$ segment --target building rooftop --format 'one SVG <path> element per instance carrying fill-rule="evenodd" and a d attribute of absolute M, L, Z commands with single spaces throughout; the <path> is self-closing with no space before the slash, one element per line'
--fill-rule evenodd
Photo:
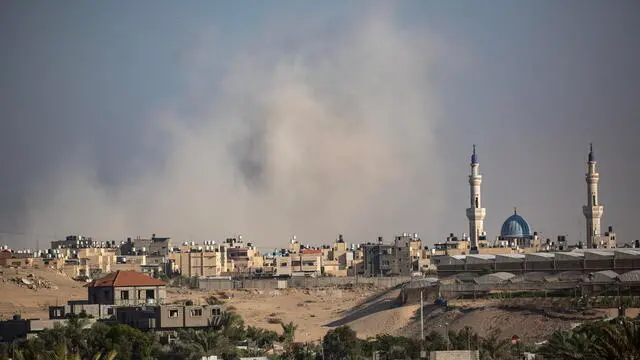
<path fill-rule="evenodd" d="M 111 273 L 100 279 L 95 280 L 84 286 L 89 287 L 111 287 L 134 286 L 166 286 L 167 282 L 152 278 L 142 273 L 134 271 L 126 271 L 121 270 Z"/>
<path fill-rule="evenodd" d="M 530 257 L 539 257 L 546 258 L 550 260 L 551 260 L 556 257 L 554 252 L 536 252 L 534 253 L 525 253 L 525 258 Z"/>
<path fill-rule="evenodd" d="M 514 209 L 514 214 L 505 220 L 502 226 L 500 234 L 503 239 L 522 238 L 532 236 L 529 225 L 524 218 L 522 218 Z"/>
<path fill-rule="evenodd" d="M 322 250 L 316 249 L 301 249 L 300 252 L 300 254 L 322 254 Z"/>
<path fill-rule="evenodd" d="M 496 257 L 503 257 L 517 259 L 524 259 L 525 257 L 525 255 L 524 254 L 514 253 L 510 253 L 506 254 L 495 254 Z"/>

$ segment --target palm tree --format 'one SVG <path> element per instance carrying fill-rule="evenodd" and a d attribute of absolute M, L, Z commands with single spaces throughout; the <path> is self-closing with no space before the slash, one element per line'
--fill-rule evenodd
<path fill-rule="evenodd" d="M 291 350 L 295 339 L 295 332 L 297 329 L 299 327 L 292 322 L 291 322 L 287 324 L 281 323 L 281 326 L 283 330 L 282 340 L 285 346 L 285 350 L 288 352 Z"/>
<path fill-rule="evenodd" d="M 624 360 L 633 360 L 640 359 L 640 323 L 626 319 L 618 319 L 608 323 L 600 323 L 591 330 L 595 335 L 598 340 L 594 347 L 593 351 L 604 358 L 612 358 Z"/>
<path fill-rule="evenodd" d="M 195 333 L 194 339 L 194 343 L 198 345 L 202 349 L 203 355 L 213 355 L 213 352 L 216 350 L 219 336 L 217 333 L 203 331 L 199 331 Z"/>
<path fill-rule="evenodd" d="M 111 351 L 104 355 L 101 353 L 100 352 L 95 354 L 92 358 L 92 360 L 115 360 L 115 359 L 117 355 L 117 351 L 113 350 L 111 350 Z"/>
<path fill-rule="evenodd" d="M 601 321 L 585 324 L 569 331 L 558 331 L 553 334 L 546 345 L 538 351 L 541 355 L 549 359 L 571 359 L 575 360 L 590 359 L 610 359 L 633 360 L 640 359 L 640 323 L 626 319 L 618 320 L 610 322 Z"/>

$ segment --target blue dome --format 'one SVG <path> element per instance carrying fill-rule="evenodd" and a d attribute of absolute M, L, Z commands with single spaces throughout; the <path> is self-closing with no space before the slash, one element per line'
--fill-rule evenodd
<path fill-rule="evenodd" d="M 502 226 L 500 236 L 505 239 L 514 238 L 525 238 L 531 236 L 530 228 L 526 220 L 516 213 L 505 220 Z"/>

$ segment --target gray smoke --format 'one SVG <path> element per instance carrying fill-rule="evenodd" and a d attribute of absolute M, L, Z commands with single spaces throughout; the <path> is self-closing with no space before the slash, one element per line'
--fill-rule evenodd
<path fill-rule="evenodd" d="M 443 194 L 455 188 L 464 192 L 464 180 L 450 188 L 443 179 L 435 128 L 441 121 L 431 77 L 447 50 L 424 29 L 400 27 L 388 8 L 379 8 L 347 26 L 334 29 L 265 29 L 268 34 L 255 44 L 238 49 L 231 58 L 223 80 L 210 74 L 205 60 L 225 51 L 209 43 L 201 44 L 188 55 L 191 87 L 188 98 L 157 110 L 144 133 L 158 137 L 161 168 L 148 167 L 141 158 L 136 174 L 109 186 L 99 180 L 98 168 L 91 157 L 78 155 L 59 163 L 29 191 L 27 226 L 29 240 L 45 234 L 83 233 L 104 240 L 157 233 L 183 240 L 218 239 L 240 233 L 261 246 L 282 246 L 294 234 L 304 241 L 322 243 L 330 241 L 341 232 L 350 241 L 366 241 L 404 231 L 417 231 L 432 239 L 440 239 L 444 208 L 461 214 L 460 204 L 447 205 Z"/>

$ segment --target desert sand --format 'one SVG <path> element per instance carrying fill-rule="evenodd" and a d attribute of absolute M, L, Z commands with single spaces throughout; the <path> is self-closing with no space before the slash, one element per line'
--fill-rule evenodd
<path fill-rule="evenodd" d="M 399 293 L 399 289 L 384 289 L 369 287 L 355 288 L 214 291 L 210 292 L 180 288 L 169 288 L 167 302 L 190 300 L 203 305 L 211 295 L 222 301 L 225 309 L 236 312 L 243 317 L 245 324 L 282 332 L 280 322 L 297 324 L 296 341 L 313 341 L 321 339 L 331 328 L 342 325 L 350 325 L 362 339 L 384 333 L 419 338 L 419 304 L 401 306 L 395 301 Z M 433 331 L 459 330 L 468 325 L 482 336 L 488 336 L 494 329 L 498 329 L 500 336 L 505 338 L 517 335 L 528 341 L 542 341 L 557 329 L 568 329 L 580 322 L 614 316 L 616 309 L 591 310 L 583 313 L 567 311 L 567 306 L 554 304 L 552 299 L 506 299 L 500 300 L 461 300 L 448 302 L 455 308 L 446 312 L 438 306 L 427 304 L 425 311 L 425 332 Z M 6 319 L 19 312 L 23 318 L 48 318 L 48 305 L 65 304 L 69 300 L 86 300 L 87 291 L 83 283 L 74 281 L 62 273 L 49 269 L 2 269 L 0 276 L 0 318 Z M 638 316 L 638 309 L 627 309 L 627 316 Z"/>

